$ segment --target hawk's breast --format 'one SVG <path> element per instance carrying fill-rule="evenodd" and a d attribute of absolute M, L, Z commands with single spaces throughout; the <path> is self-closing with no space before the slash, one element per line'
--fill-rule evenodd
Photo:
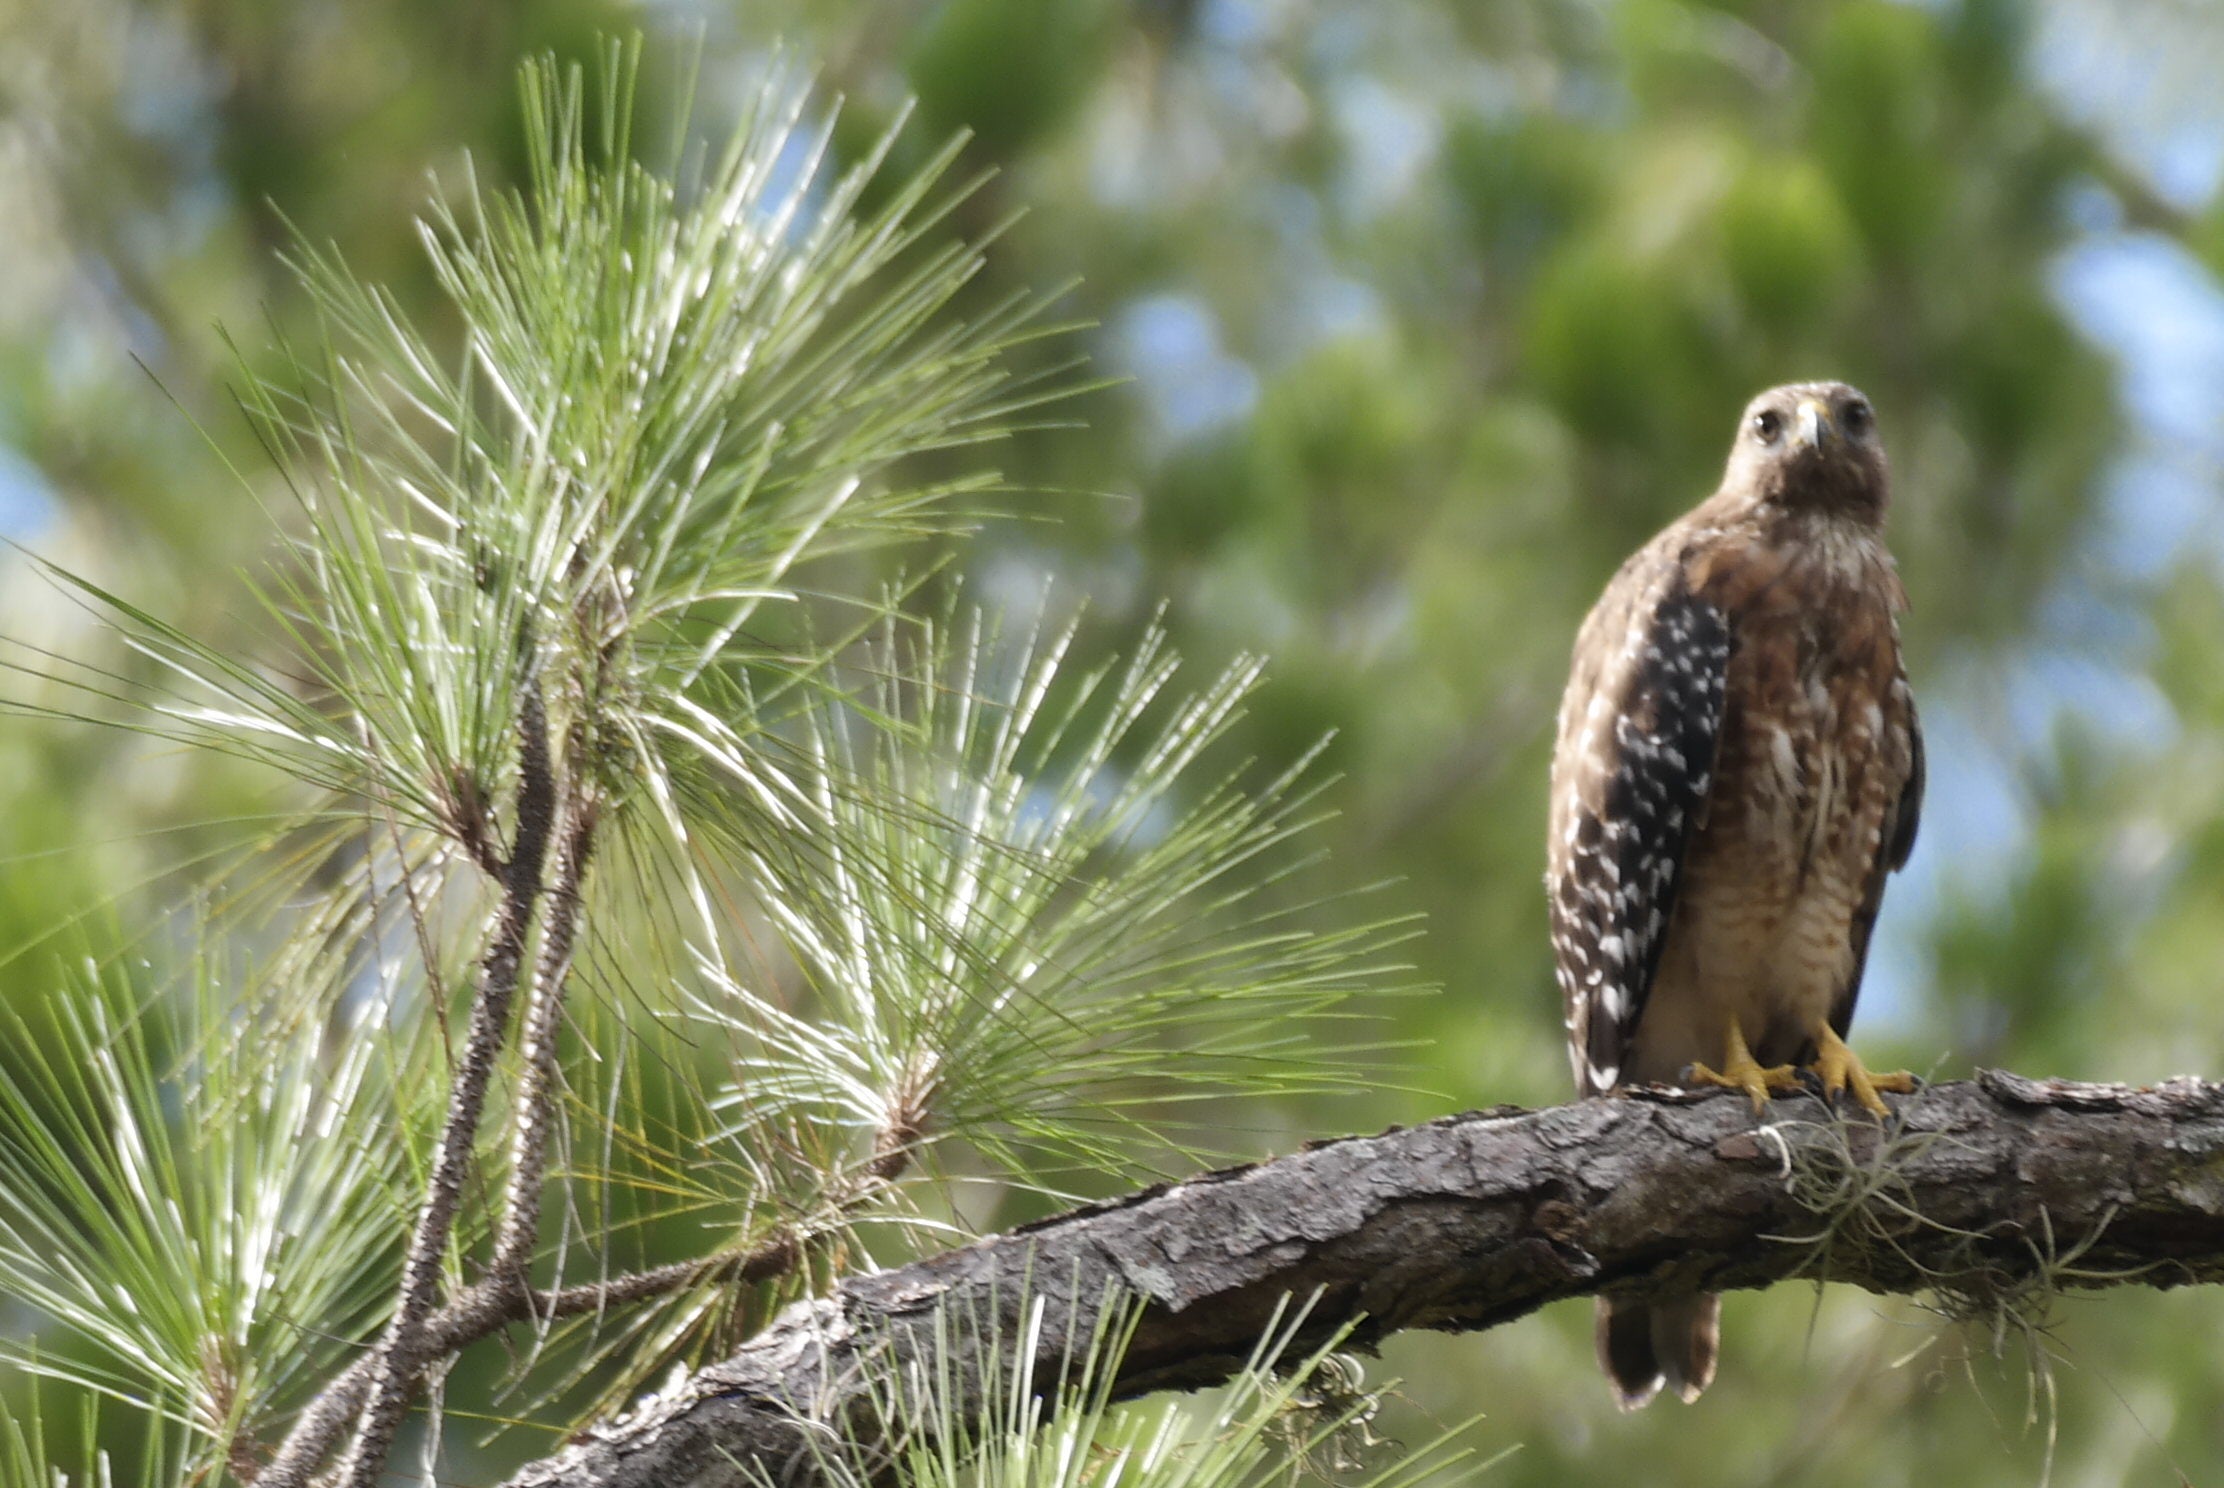
<path fill-rule="evenodd" d="M 1670 1080 L 1686 1063 L 1718 1061 L 1734 1015 L 1763 1064 L 1794 1060 L 1816 1025 L 1835 1016 L 1858 982 L 1865 940 L 1864 911 L 1878 876 L 1886 822 L 1912 770 L 1908 709 L 1897 640 L 1898 583 L 1880 543 L 1804 541 L 1728 564 L 1700 556 L 1694 575 L 1731 618 L 1733 638 L 1719 748 L 1702 824 L 1693 838 L 1655 985 L 1635 1040 L 1627 1078 Z"/>

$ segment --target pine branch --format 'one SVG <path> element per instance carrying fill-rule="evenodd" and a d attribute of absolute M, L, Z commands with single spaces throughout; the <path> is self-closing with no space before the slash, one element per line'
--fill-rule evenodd
<path fill-rule="evenodd" d="M 832 1296 L 797 1304 L 741 1350 L 518 1474 L 509 1488 L 629 1488 L 810 1483 L 829 1432 L 872 1451 L 876 1416 L 865 1406 L 874 1380 L 932 1360 L 939 1328 L 966 1339 L 1038 1337 L 1049 1350 L 1087 1332 L 1110 1291 L 1137 1292 L 1148 1301 L 1114 1387 L 1120 1396 L 1218 1383 L 1236 1372 L 1285 1296 L 1314 1297 L 1298 1347 L 1311 1347 L 1343 1326 L 1362 1349 L 1397 1331 L 1487 1329 L 1565 1297 L 1669 1289 L 1747 1289 L 1799 1278 L 1937 1298 L 1951 1315 L 2029 1308 L 2057 1289 L 2137 1284 L 2162 1288 L 2224 1279 L 2224 1086 L 2183 1078 L 2152 1089 L 2036 1081 L 1988 1072 L 1897 1100 L 1891 1126 L 1839 1119 L 1810 1097 L 1777 1101 L 1764 1125 L 1738 1095 L 1639 1094 L 1528 1113 L 1510 1108 L 1319 1145 L 1288 1157 L 1149 1190 L 888 1272 L 845 1281 Z M 967 1392 L 989 1371 L 978 1358 L 948 1363 L 940 1377 Z M 1047 1295 L 1047 1316 L 1033 1335 L 1016 1326 L 1031 1294 Z M 961 1419 L 979 1402 L 944 1402 Z"/>
<path fill-rule="evenodd" d="M 491 1276 L 427 1318 L 418 1335 L 427 1360 L 451 1356 L 510 1325 L 531 1318 L 553 1320 L 609 1311 L 707 1284 L 753 1285 L 782 1277 L 794 1269 L 803 1254 L 794 1236 L 778 1234 L 761 1244 L 552 1290 L 519 1289 Z M 241 1476 L 263 1488 L 281 1481 L 278 1471 L 312 1473 L 362 1407 L 378 1371 L 381 1354 L 373 1350 L 333 1379 L 300 1418 L 277 1457 L 260 1474 Z"/>
<path fill-rule="evenodd" d="M 349 1488 L 366 1488 L 376 1482 L 430 1352 L 423 1327 L 437 1307 L 439 1283 L 497 1059 L 506 1037 L 510 1011 L 536 911 L 558 801 L 545 712 L 537 682 L 528 680 L 521 698 L 517 822 L 492 937 L 484 956 L 464 1053 L 451 1085 L 448 1115 L 406 1259 L 394 1314 L 376 1355 L 367 1402 L 339 1478 Z M 259 1480 L 268 1488 L 295 1488 L 315 1468 L 315 1460 L 290 1440 Z"/>
<path fill-rule="evenodd" d="M 557 1041 L 576 934 L 583 912 L 581 898 L 597 817 L 591 802 L 573 801 L 567 811 L 567 825 L 558 846 L 554 879 L 547 896 L 549 912 L 520 1034 L 521 1067 L 512 1135 L 510 1171 L 504 1205 L 489 1272 L 491 1283 L 523 1293 L 530 1287 L 530 1266 L 538 1240 L 547 1142 L 556 1118 Z"/>

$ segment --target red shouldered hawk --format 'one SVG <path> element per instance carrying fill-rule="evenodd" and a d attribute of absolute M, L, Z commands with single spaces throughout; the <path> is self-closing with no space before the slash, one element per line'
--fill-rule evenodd
<path fill-rule="evenodd" d="M 1547 880 L 1555 957 L 1576 1081 L 1586 1097 L 1624 1083 L 1689 1081 L 1742 1088 L 1762 1110 L 1771 1091 L 1800 1088 L 1793 1065 L 1811 1066 L 1831 1097 L 1845 1090 L 1881 1117 L 1881 1092 L 1912 1089 L 1907 1074 L 1872 1075 L 1844 1044 L 1887 874 L 1905 863 L 1914 841 L 1923 782 L 1923 746 L 1900 652 L 1897 619 L 1906 597 L 1882 538 L 1888 479 L 1869 401 L 1846 384 L 1815 381 L 1771 389 L 1747 406 L 1719 490 L 1625 562 L 1581 627 L 1560 712 L 1552 775 Z M 1625 1410 L 1644 1405 L 1664 1383 L 1692 1401 L 1713 1378 L 1720 1299 L 1691 1295 L 1598 1301 L 1599 1358 Z"/>

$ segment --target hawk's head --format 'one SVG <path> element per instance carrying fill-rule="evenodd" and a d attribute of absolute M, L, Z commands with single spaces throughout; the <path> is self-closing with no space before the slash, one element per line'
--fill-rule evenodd
<path fill-rule="evenodd" d="M 1724 489 L 1740 491 L 1752 499 L 1788 508 L 1837 514 L 1872 523 L 1882 522 L 1887 500 L 1887 469 L 1870 402 L 1860 391 L 1839 381 L 1791 383 L 1760 394 L 1745 409 L 1725 474 Z"/>

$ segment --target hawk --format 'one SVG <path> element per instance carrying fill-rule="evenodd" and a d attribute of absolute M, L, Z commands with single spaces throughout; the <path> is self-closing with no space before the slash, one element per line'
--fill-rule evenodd
<path fill-rule="evenodd" d="M 1585 1097 L 1628 1083 L 1684 1081 L 1743 1089 L 1761 1111 L 1771 1092 L 1801 1088 L 1794 1066 L 1810 1067 L 1831 1099 L 1845 1092 L 1882 1117 L 1881 1092 L 1912 1089 L 1908 1074 L 1872 1075 L 1845 1043 L 1887 874 L 1905 863 L 1915 839 L 1924 772 L 1922 743 L 1897 634 L 1906 596 L 1882 537 L 1889 483 L 1870 401 L 1842 382 L 1804 382 L 1766 391 L 1747 405 L 1718 491 L 1637 551 L 1615 575 L 1581 627 L 1559 716 L 1552 772 L 1547 881 L 1554 953 L 1576 1083 Z M 1689 1402 L 1711 1382 L 1717 1357 L 1719 1297 L 1599 1299 L 1599 1358 L 1624 1410 L 1645 1405 L 1664 1383 Z"/>

